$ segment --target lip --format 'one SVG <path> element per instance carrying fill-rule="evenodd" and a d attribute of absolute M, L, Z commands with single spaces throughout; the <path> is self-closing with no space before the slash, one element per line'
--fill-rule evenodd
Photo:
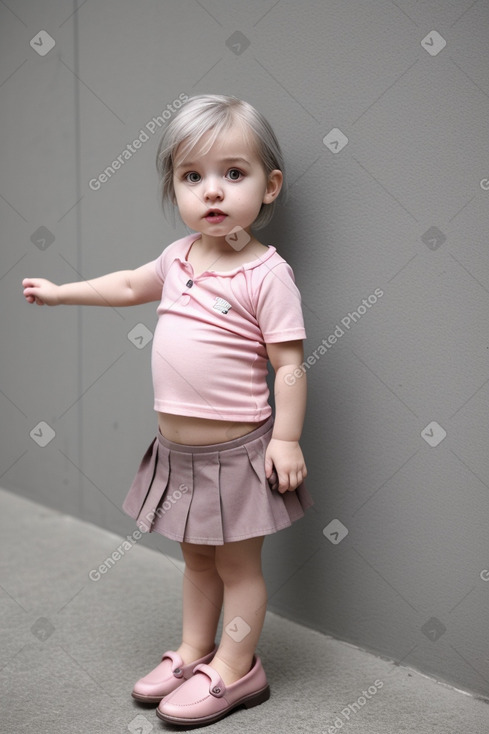
<path fill-rule="evenodd" d="M 227 215 L 219 209 L 209 209 L 204 216 L 206 221 L 212 223 L 217 223 L 223 222 Z"/>

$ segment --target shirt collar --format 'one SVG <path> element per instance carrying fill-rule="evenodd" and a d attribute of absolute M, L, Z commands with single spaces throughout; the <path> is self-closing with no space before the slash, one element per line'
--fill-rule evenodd
<path fill-rule="evenodd" d="M 276 248 L 271 245 L 267 245 L 268 249 L 262 256 L 254 260 L 244 263 L 229 271 L 212 271 L 214 270 L 205 271 L 196 277 L 201 277 L 205 275 L 212 275 L 221 277 L 232 276 L 241 271 L 253 269 L 261 265 L 272 257 L 276 253 Z M 193 243 L 200 237 L 200 233 L 196 232 L 189 235 L 181 239 L 178 244 L 179 244 L 174 260 L 177 260 L 184 265 L 190 265 L 187 260 L 187 256 Z"/>

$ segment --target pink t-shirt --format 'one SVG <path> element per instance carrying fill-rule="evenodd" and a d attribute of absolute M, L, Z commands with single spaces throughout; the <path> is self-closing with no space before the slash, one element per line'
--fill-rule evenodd
<path fill-rule="evenodd" d="M 266 344 L 306 338 L 300 297 L 291 268 L 272 245 L 259 259 L 242 264 L 229 271 L 206 271 L 195 277 L 192 266 L 186 258 L 191 246 L 200 234 L 194 233 L 170 244 L 152 264 L 162 284 L 162 298 L 157 310 L 159 317 L 152 344 L 152 370 L 154 389 L 154 410 L 209 419 L 258 422 L 268 417 L 272 411 L 268 402 L 269 392 L 266 380 L 268 358 Z"/>

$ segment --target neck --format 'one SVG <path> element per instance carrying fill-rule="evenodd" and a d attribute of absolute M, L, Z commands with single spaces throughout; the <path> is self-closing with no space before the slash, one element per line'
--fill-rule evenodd
<path fill-rule="evenodd" d="M 197 240 L 200 248 L 203 253 L 228 253 L 234 251 L 241 251 L 249 246 L 257 243 L 256 239 L 248 229 L 237 234 L 215 237 L 201 233 Z M 244 236 L 243 232 L 246 232 L 249 239 L 242 247 L 233 248 L 233 237 L 235 240 L 238 245 L 244 241 L 239 238 Z"/>

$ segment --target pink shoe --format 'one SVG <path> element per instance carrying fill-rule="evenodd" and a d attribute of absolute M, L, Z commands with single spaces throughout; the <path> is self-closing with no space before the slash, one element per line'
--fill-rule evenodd
<path fill-rule="evenodd" d="M 136 700 L 148 703 L 159 703 L 163 697 L 169 694 L 181 685 L 192 676 L 193 669 L 199 664 L 207 663 L 211 661 L 215 654 L 217 648 L 215 647 L 213 651 L 207 655 L 189 664 L 185 665 L 180 655 L 172 651 L 165 652 L 162 658 L 162 662 L 146 676 L 137 681 L 131 694 Z"/>
<path fill-rule="evenodd" d="M 253 660 L 253 665 L 248 674 L 229 686 L 225 685 L 216 670 L 206 664 L 200 664 L 195 667 L 193 676 L 180 687 L 161 701 L 156 711 L 158 717 L 169 723 L 185 725 L 212 723 L 222 718 L 235 708 L 242 706 L 249 708 L 262 703 L 270 698 L 270 690 L 260 658 L 255 656 Z"/>

